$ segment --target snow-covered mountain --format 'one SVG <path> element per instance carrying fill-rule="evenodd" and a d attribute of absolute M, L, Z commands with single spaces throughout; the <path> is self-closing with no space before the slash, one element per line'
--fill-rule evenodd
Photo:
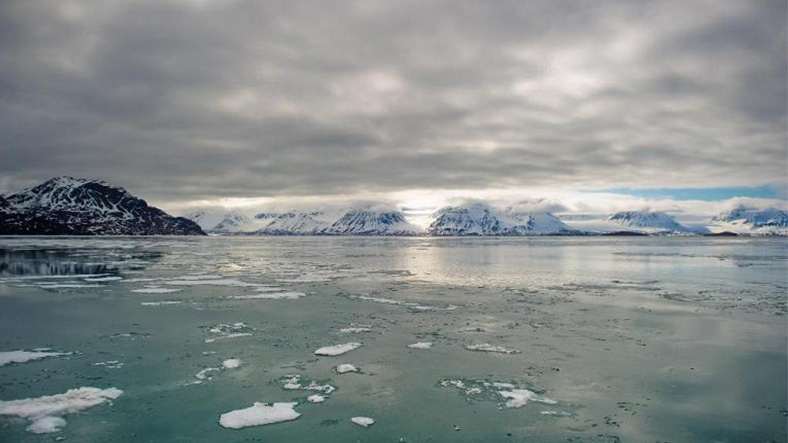
<path fill-rule="evenodd" d="M 0 205 L 0 234 L 55 235 L 205 235 L 199 226 L 186 218 L 174 217 L 157 208 L 149 206 L 145 201 L 130 194 L 124 189 L 99 180 L 78 179 L 70 177 L 56 177 L 32 188 L 4 197 Z"/>
<path fill-rule="evenodd" d="M 566 234 L 570 232 L 569 228 L 555 216 L 546 212 L 513 212 L 509 210 L 497 210 L 483 203 L 472 203 L 467 205 L 453 206 L 440 209 L 435 215 L 435 219 L 426 230 L 427 235 L 440 236 L 457 236 L 476 235 L 481 236 L 514 235 L 535 235 Z"/>
<path fill-rule="evenodd" d="M 270 218 L 270 222 L 262 228 L 256 231 L 255 234 L 260 235 L 319 235 L 322 231 L 330 226 L 335 219 L 332 215 L 319 211 L 304 212 L 296 211 L 289 211 Z M 268 220 L 271 214 L 266 214 L 257 220 Z"/>
<path fill-rule="evenodd" d="M 690 232 L 690 230 L 676 221 L 673 217 L 662 212 L 638 211 L 623 211 L 611 215 L 607 220 L 627 230 L 632 230 L 637 232 L 654 233 L 683 233 Z"/>
<path fill-rule="evenodd" d="M 206 232 L 214 234 L 233 234 L 251 232 L 266 226 L 267 222 L 259 220 L 241 212 L 233 210 L 228 211 L 224 210 L 196 210 L 185 214 L 184 217 L 191 220 L 200 225 L 202 229 Z"/>
<path fill-rule="evenodd" d="M 407 222 L 402 212 L 396 211 L 379 211 L 369 208 L 363 209 L 353 209 L 348 211 L 340 218 L 329 226 L 321 231 L 322 234 L 329 235 L 368 235 L 391 236 L 407 236 L 416 235 L 422 230 L 417 227 Z"/>
<path fill-rule="evenodd" d="M 743 205 L 739 205 L 712 218 L 710 228 L 715 232 L 721 232 L 726 231 L 749 234 L 773 234 L 788 235 L 788 212 L 774 207 L 760 209 L 749 207 Z"/>

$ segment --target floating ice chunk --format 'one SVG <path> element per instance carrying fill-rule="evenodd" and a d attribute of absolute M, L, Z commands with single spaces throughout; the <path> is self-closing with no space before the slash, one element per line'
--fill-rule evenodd
<path fill-rule="evenodd" d="M 143 288 L 130 290 L 132 291 L 130 292 L 137 293 L 162 294 L 169 293 L 174 293 L 182 291 L 181 289 L 168 288 L 164 288 L 157 286 L 147 286 Z"/>
<path fill-rule="evenodd" d="M 66 421 L 60 417 L 46 416 L 39 419 L 34 420 L 33 423 L 26 428 L 27 431 L 36 434 L 54 433 L 59 431 L 66 425 Z"/>
<path fill-rule="evenodd" d="M 108 369 L 119 369 L 123 367 L 125 363 L 115 360 L 111 360 L 113 361 L 105 361 L 94 363 L 93 362 L 93 366 L 100 366 L 104 367 Z"/>
<path fill-rule="evenodd" d="M 95 284 L 68 283 L 57 284 L 43 283 L 37 286 L 43 289 L 59 289 L 64 288 L 68 289 L 79 288 L 99 288 L 104 286 Z"/>
<path fill-rule="evenodd" d="M 159 281 L 162 279 L 156 278 L 134 278 L 133 279 L 129 279 L 123 280 L 124 283 L 128 283 L 147 282 Z"/>
<path fill-rule="evenodd" d="M 297 299 L 305 296 L 305 294 L 301 292 L 264 292 L 262 293 L 250 295 L 233 296 L 229 298 L 236 299 Z"/>
<path fill-rule="evenodd" d="M 257 287 L 257 284 L 245 282 L 235 279 L 227 279 L 221 278 L 219 279 L 181 279 L 166 281 L 163 283 L 168 285 L 187 286 L 206 285 L 240 287 Z"/>
<path fill-rule="evenodd" d="M 355 424 L 366 428 L 374 424 L 375 422 L 376 421 L 371 418 L 367 417 L 353 417 L 352 419 L 351 417 L 351 422 Z"/>
<path fill-rule="evenodd" d="M 551 410 L 546 410 L 538 412 L 542 415 L 552 416 L 565 417 L 570 417 L 574 414 L 568 412 Z"/>
<path fill-rule="evenodd" d="M 327 395 L 329 395 L 337 389 L 330 384 L 320 385 L 313 381 L 309 385 L 302 387 L 303 390 L 316 391 L 322 392 Z"/>
<path fill-rule="evenodd" d="M 511 383 L 497 382 L 494 382 L 490 383 L 485 383 L 485 386 L 491 386 L 495 388 L 502 389 L 514 389 L 515 385 Z"/>
<path fill-rule="evenodd" d="M 154 306 L 173 305 L 177 305 L 182 303 L 182 301 L 179 301 L 171 300 L 169 301 L 147 302 L 141 302 L 140 304 L 143 306 Z"/>
<path fill-rule="evenodd" d="M 208 374 L 210 374 L 221 371 L 221 368 L 215 367 L 209 367 L 203 369 L 193 376 L 199 380 L 212 380 L 212 376 Z"/>
<path fill-rule="evenodd" d="M 336 356 L 341 355 L 356 349 L 362 346 L 362 343 L 353 342 L 342 344 L 332 346 L 324 347 L 314 351 L 314 354 L 324 356 Z"/>
<path fill-rule="evenodd" d="M 118 281 L 123 280 L 123 278 L 119 276 L 108 276 L 104 277 L 98 277 L 84 278 L 83 280 L 87 282 L 103 282 Z"/>
<path fill-rule="evenodd" d="M 0 367 L 13 363 L 23 363 L 34 360 L 37 360 L 50 357 L 56 357 L 68 355 L 72 353 L 51 352 L 43 350 L 34 351 L 30 351 L 16 350 L 18 351 L 0 352 Z"/>
<path fill-rule="evenodd" d="M 461 380 L 452 379 L 448 379 L 446 380 L 442 380 L 440 383 L 441 386 L 446 387 L 454 387 L 460 389 L 465 389 L 465 383 Z"/>
<path fill-rule="evenodd" d="M 219 423 L 222 427 L 233 429 L 239 429 L 250 426 L 257 426 L 289 421 L 296 419 L 301 415 L 293 409 L 297 404 L 296 402 L 288 403 L 274 403 L 270 405 L 263 403 L 255 402 L 251 407 L 225 413 L 220 416 Z"/>
<path fill-rule="evenodd" d="M 235 369 L 239 367 L 241 363 L 242 362 L 238 359 L 228 359 L 223 362 L 222 367 L 225 369 Z"/>
<path fill-rule="evenodd" d="M 338 365 L 335 369 L 338 374 L 342 374 L 350 372 L 358 372 L 359 370 L 358 368 L 351 364 L 340 364 L 342 365 Z"/>
<path fill-rule="evenodd" d="M 316 394 L 307 397 L 307 401 L 311 403 L 321 403 L 325 401 L 326 399 L 324 396 Z"/>
<path fill-rule="evenodd" d="M 283 380 L 284 384 L 283 385 L 283 389 L 290 390 L 296 390 L 301 389 L 301 383 L 300 385 L 301 376 L 296 374 L 292 375 L 287 375 L 285 380 Z"/>
<path fill-rule="evenodd" d="M 547 404 L 555 404 L 558 402 L 543 396 L 539 395 L 532 391 L 525 389 L 514 389 L 510 391 L 499 391 L 499 394 L 503 397 L 509 399 L 504 406 L 510 408 L 520 408 L 530 401 L 539 402 Z"/>
<path fill-rule="evenodd" d="M 223 279 L 224 277 L 220 275 L 210 274 L 200 274 L 198 275 L 190 275 L 175 277 L 174 280 L 210 280 Z"/>
<path fill-rule="evenodd" d="M 60 416 L 73 413 L 99 405 L 117 398 L 122 394 L 122 390 L 115 388 L 102 389 L 91 387 L 82 387 L 77 389 L 72 389 L 62 394 L 7 401 L 0 401 L 0 416 L 14 416 L 32 421 L 27 430 L 33 433 L 40 433 L 57 432 L 65 425 L 65 421 Z"/>
<path fill-rule="evenodd" d="M 343 328 L 338 331 L 341 333 L 356 333 L 371 332 L 372 330 L 371 328 L 367 327 L 349 327 L 347 328 Z"/>
<path fill-rule="evenodd" d="M 492 345 L 488 343 L 481 343 L 483 344 L 467 345 L 465 349 L 473 351 L 490 352 L 497 353 L 512 354 L 519 353 L 519 350 L 507 348 L 502 346 Z"/>
<path fill-rule="evenodd" d="M 407 348 L 414 349 L 421 349 L 419 350 L 429 349 L 433 346 L 433 342 L 418 342 L 411 344 L 407 345 Z"/>
<path fill-rule="evenodd" d="M 470 388 L 465 391 L 467 395 L 473 395 L 482 393 L 482 389 L 477 387 L 472 387 L 474 388 Z"/>

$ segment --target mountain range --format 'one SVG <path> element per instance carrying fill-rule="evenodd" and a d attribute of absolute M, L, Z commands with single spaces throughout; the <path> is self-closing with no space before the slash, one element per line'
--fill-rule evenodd
<path fill-rule="evenodd" d="M 148 205 L 145 201 L 130 194 L 124 189 L 99 180 L 76 179 L 69 177 L 56 177 L 32 188 L 6 196 L 0 196 L 0 234 L 5 235 L 201 235 L 205 234 L 197 223 L 185 218 L 172 216 L 157 208 Z"/>
<path fill-rule="evenodd" d="M 508 236 L 638 234 L 657 235 L 735 234 L 740 235 L 788 235 L 788 212 L 775 208 L 757 209 L 739 205 L 697 225 L 683 225 L 667 213 L 650 211 L 624 211 L 609 215 L 555 214 L 544 211 L 524 211 L 515 206 L 499 208 L 480 201 L 441 208 L 433 214 L 430 225 L 425 229 L 410 223 L 404 212 L 381 205 L 357 206 L 342 210 L 291 210 L 280 212 L 245 213 L 240 211 L 196 210 L 179 217 L 174 217 L 130 194 L 126 190 L 103 181 L 58 177 L 21 192 L 0 197 L 0 235 L 205 235 L 262 235 L 411 236 Z"/>

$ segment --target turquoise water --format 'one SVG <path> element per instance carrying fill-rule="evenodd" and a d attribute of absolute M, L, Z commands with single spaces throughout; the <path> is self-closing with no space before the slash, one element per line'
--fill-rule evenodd
<path fill-rule="evenodd" d="M 0 442 L 76 441 L 81 442 L 398 442 L 782 442 L 786 442 L 788 249 L 785 239 L 662 238 L 209 238 L 0 238 L 0 352 L 45 348 L 73 354 L 0 366 L 0 400 L 6 401 L 60 394 L 77 387 L 118 388 L 124 393 L 112 402 L 61 415 L 67 422 L 60 432 L 39 435 L 25 431 L 31 421 L 11 416 L 0 417 Z M 297 402 L 298 420 L 235 430 L 217 424 L 222 413 L 250 407 L 255 402 Z M 306 386 L 310 380 L 337 388 L 320 404 L 305 401 L 315 391 L 283 389 L 286 377 L 297 374 Z M 524 388 L 555 403 L 533 401 L 511 408 L 502 393 Z M 313 355 L 318 348 L 349 342 L 363 343 L 360 348 L 334 358 Z M 482 344 L 501 347 L 513 353 L 478 352 L 465 347 Z M 361 372 L 339 374 L 333 369 L 344 362 L 357 366 Z M 349 422 L 359 415 L 376 420 L 368 429 Z M 226 359 L 240 359 L 239 368 L 221 369 Z M 414 342 L 433 342 L 430 349 L 407 349 Z M 243 298 L 286 293 L 288 298 Z M 370 329 L 365 332 L 340 332 L 349 327 Z M 493 387 L 492 383 L 509 383 L 515 388 Z"/>

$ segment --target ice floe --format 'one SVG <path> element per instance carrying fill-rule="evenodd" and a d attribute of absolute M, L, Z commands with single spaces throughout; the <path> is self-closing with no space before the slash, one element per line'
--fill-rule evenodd
<path fill-rule="evenodd" d="M 218 278 L 216 279 L 177 279 L 162 282 L 167 285 L 184 286 L 191 286 L 204 285 L 219 286 L 242 287 L 254 287 L 259 286 L 258 284 L 245 282 L 235 279 Z"/>
<path fill-rule="evenodd" d="M 235 299 L 239 299 L 243 300 L 248 299 L 297 299 L 305 296 L 304 292 L 297 292 L 292 291 L 288 292 L 264 292 L 255 294 L 235 296 L 231 296 L 230 298 Z"/>
<path fill-rule="evenodd" d="M 375 420 L 371 418 L 367 417 L 353 417 L 352 419 L 351 417 L 351 422 L 355 424 L 366 428 L 374 424 Z"/>
<path fill-rule="evenodd" d="M 338 331 L 341 333 L 358 333 L 371 332 L 372 330 L 371 328 L 367 327 L 349 327 L 347 328 L 343 328 Z"/>
<path fill-rule="evenodd" d="M 116 388 L 103 389 L 91 387 L 82 387 L 77 389 L 72 389 L 62 394 L 7 401 L 0 401 L 0 416 L 13 416 L 29 420 L 31 423 L 27 430 L 33 433 L 49 433 L 59 431 L 66 423 L 62 416 L 68 414 L 75 413 L 110 401 L 119 397 L 124 392 Z"/>
<path fill-rule="evenodd" d="M 141 302 L 140 304 L 143 306 L 154 306 L 173 305 L 178 305 L 182 303 L 182 301 L 172 300 L 166 300 L 168 301 L 147 302 Z"/>
<path fill-rule="evenodd" d="M 434 311 L 448 311 L 457 309 L 457 306 L 453 305 L 442 307 L 438 307 L 430 305 L 422 305 L 418 303 L 398 300 L 380 297 L 375 297 L 363 295 L 353 295 L 348 298 L 365 301 L 369 301 L 378 303 L 394 305 L 405 306 L 410 310 L 415 312 Z"/>
<path fill-rule="evenodd" d="M 159 294 L 175 293 L 183 290 L 181 289 L 169 288 L 165 288 L 158 286 L 147 286 L 143 288 L 135 289 L 131 290 L 131 292 L 136 293 Z"/>
<path fill-rule="evenodd" d="M 98 277 L 84 278 L 83 280 L 86 282 L 105 282 L 118 281 L 123 280 L 123 278 L 119 276 L 108 276 L 104 277 Z"/>
<path fill-rule="evenodd" d="M 483 343 L 481 344 L 467 345 L 465 348 L 472 351 L 487 352 L 509 354 L 513 354 L 520 353 L 519 350 L 503 347 L 505 346 L 492 345 L 488 343 Z"/>
<path fill-rule="evenodd" d="M 327 399 L 323 396 L 318 394 L 314 394 L 307 397 L 307 401 L 311 403 L 321 403 L 325 401 Z"/>
<path fill-rule="evenodd" d="M 359 370 L 357 367 L 351 364 L 343 364 L 336 366 L 335 370 L 338 374 L 342 374 L 352 372 L 358 372 Z"/>
<path fill-rule="evenodd" d="M 0 367 L 13 363 L 20 363 L 52 357 L 58 357 L 72 354 L 70 353 L 55 352 L 43 349 L 38 350 L 28 351 L 21 350 L 4 352 L 0 352 Z"/>
<path fill-rule="evenodd" d="M 315 351 L 314 350 L 314 354 L 324 356 L 336 356 L 341 355 L 359 348 L 363 344 L 356 342 L 349 342 L 351 343 L 340 344 L 321 348 Z"/>
<path fill-rule="evenodd" d="M 265 403 L 255 402 L 251 407 L 232 411 L 225 413 L 220 416 L 219 423 L 222 427 L 233 429 L 240 429 L 245 427 L 271 424 L 294 420 L 301 415 L 293 409 L 298 403 L 294 402 L 273 403 L 271 406 Z"/>
<path fill-rule="evenodd" d="M 558 402 L 543 396 L 539 395 L 532 391 L 525 389 L 514 389 L 510 391 L 499 391 L 499 394 L 503 397 L 509 399 L 505 404 L 505 407 L 510 408 L 519 408 L 530 402 L 538 402 L 548 404 L 555 404 Z"/>
<path fill-rule="evenodd" d="M 209 382 L 213 378 L 211 374 L 221 372 L 221 368 L 217 367 L 209 367 L 201 370 L 193 376 L 201 381 L 208 380 Z"/>
<path fill-rule="evenodd" d="M 94 363 L 93 362 L 93 366 L 99 366 L 104 367 L 107 369 L 119 369 L 123 367 L 124 363 L 117 360 L 114 360 L 110 361 L 105 361 Z"/>
<path fill-rule="evenodd" d="M 433 343 L 431 342 L 418 342 L 411 344 L 407 345 L 407 348 L 413 349 L 417 349 L 422 350 L 429 349 L 433 347 Z"/>
<path fill-rule="evenodd" d="M 217 324 L 209 328 L 209 333 L 213 334 L 214 336 L 205 339 L 205 343 L 212 343 L 218 340 L 222 340 L 229 339 L 252 336 L 252 332 L 254 329 L 241 322 L 235 322 L 237 323 L 229 324 L 223 323 Z"/>
<path fill-rule="evenodd" d="M 238 368 L 241 364 L 241 361 L 238 359 L 227 359 L 222 363 L 222 367 L 225 369 L 234 369 Z"/>
<path fill-rule="evenodd" d="M 311 381 L 308 383 L 302 383 L 302 377 L 298 374 L 289 374 L 280 379 L 283 389 L 288 390 L 301 390 L 319 392 L 327 396 L 334 392 L 337 388 L 327 383 L 322 383 L 315 381 Z"/>

